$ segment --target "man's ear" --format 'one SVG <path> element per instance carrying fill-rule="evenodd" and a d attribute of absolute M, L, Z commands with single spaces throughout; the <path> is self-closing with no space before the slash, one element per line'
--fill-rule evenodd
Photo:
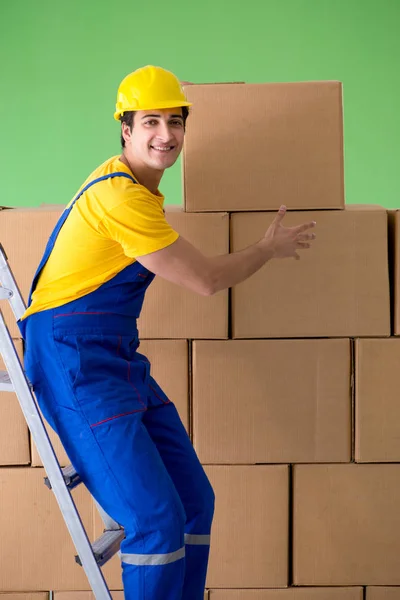
<path fill-rule="evenodd" d="M 121 134 L 125 141 L 126 142 L 130 140 L 132 133 L 130 128 L 125 122 L 121 123 Z"/>

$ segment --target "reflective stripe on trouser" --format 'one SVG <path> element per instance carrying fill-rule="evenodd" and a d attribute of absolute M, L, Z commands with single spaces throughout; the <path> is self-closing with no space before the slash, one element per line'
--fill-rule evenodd
<path fill-rule="evenodd" d="M 208 544 L 214 506 L 214 494 L 175 408 L 149 373 L 149 363 L 137 350 L 137 339 L 125 333 L 124 328 L 99 334 L 97 328 L 90 329 L 86 318 L 81 333 L 78 326 L 79 317 L 73 317 L 74 327 L 68 330 L 69 317 L 54 318 L 54 309 L 31 315 L 26 326 L 27 349 L 25 367 L 44 415 L 58 433 L 72 463 L 93 496 L 110 516 L 124 527 L 126 536 L 121 545 L 124 593 L 127 600 L 203 600 L 209 550 Z"/>

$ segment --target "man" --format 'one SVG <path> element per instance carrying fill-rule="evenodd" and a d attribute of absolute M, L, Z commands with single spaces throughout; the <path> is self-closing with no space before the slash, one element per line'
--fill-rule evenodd
<path fill-rule="evenodd" d="M 151 376 L 149 360 L 138 352 L 139 342 L 136 324 L 147 288 L 156 275 L 203 295 L 211 295 L 242 282 L 273 258 L 299 257 L 298 250 L 308 248 L 314 235 L 308 232 L 314 222 L 290 228 L 282 226 L 286 208 L 282 207 L 263 238 L 242 252 L 207 258 L 168 225 L 163 212 L 163 197 L 158 189 L 164 170 L 174 164 L 182 148 L 189 105 L 178 80 L 172 73 L 157 67 L 147 66 L 128 75 L 119 87 L 115 116 L 121 123 L 122 154 L 108 160 L 92 173 L 63 213 L 51 237 L 33 282 L 27 310 L 19 325 L 26 343 L 25 366 L 44 416 L 60 437 L 72 463 L 93 496 L 110 516 L 124 527 L 126 536 L 121 545 L 124 592 L 126 600 L 203 600 L 214 506 L 214 494 L 173 404 Z"/>

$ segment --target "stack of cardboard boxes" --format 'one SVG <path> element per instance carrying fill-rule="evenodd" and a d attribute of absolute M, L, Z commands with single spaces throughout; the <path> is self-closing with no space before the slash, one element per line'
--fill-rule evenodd
<path fill-rule="evenodd" d="M 289 207 L 284 226 L 316 220 L 317 239 L 299 260 L 273 260 L 245 282 L 210 297 L 201 297 L 157 277 L 148 292 L 140 320 L 141 350 L 153 363 L 153 374 L 176 405 L 217 495 L 207 586 L 210 600 L 400 600 L 400 436 L 398 391 L 400 384 L 400 298 L 397 293 L 400 283 L 400 215 L 380 207 L 352 205 L 344 200 L 342 90 L 337 81 L 283 84 L 234 84 L 187 86 L 186 93 L 194 103 L 188 122 L 183 162 L 185 209 L 166 209 L 170 225 L 208 256 L 238 251 L 262 238 L 282 202 Z M 14 396 L 2 394 L 0 429 L 0 588 L 6 600 L 44 600 L 43 590 L 56 590 L 55 600 L 90 600 L 89 585 L 81 568 L 74 563 L 74 550 L 53 495 L 43 485 L 43 469 Z M 25 296 L 48 237 L 63 207 L 45 206 L 40 208 L 4 210 L 0 214 L 0 238 Z M 90 537 L 96 538 L 103 526 L 87 492 L 80 488 L 73 492 Z M 120 563 L 116 556 L 103 568 L 110 589 L 122 590 Z M 54 435 L 50 434 L 63 465 L 69 462 Z M 10 313 L 4 309 L 13 337 L 19 335 Z"/>

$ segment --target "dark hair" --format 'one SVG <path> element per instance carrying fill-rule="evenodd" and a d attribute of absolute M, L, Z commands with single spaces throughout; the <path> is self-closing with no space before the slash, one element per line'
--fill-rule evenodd
<path fill-rule="evenodd" d="M 122 115 L 121 115 L 119 119 L 121 123 L 125 123 L 129 128 L 132 131 L 134 120 L 135 111 L 127 111 Z M 182 115 L 184 123 L 184 128 L 186 125 L 186 121 L 188 117 L 189 113 L 189 108 L 186 106 L 182 107 Z M 125 146 L 125 141 L 121 131 L 121 145 L 123 149 Z"/>

